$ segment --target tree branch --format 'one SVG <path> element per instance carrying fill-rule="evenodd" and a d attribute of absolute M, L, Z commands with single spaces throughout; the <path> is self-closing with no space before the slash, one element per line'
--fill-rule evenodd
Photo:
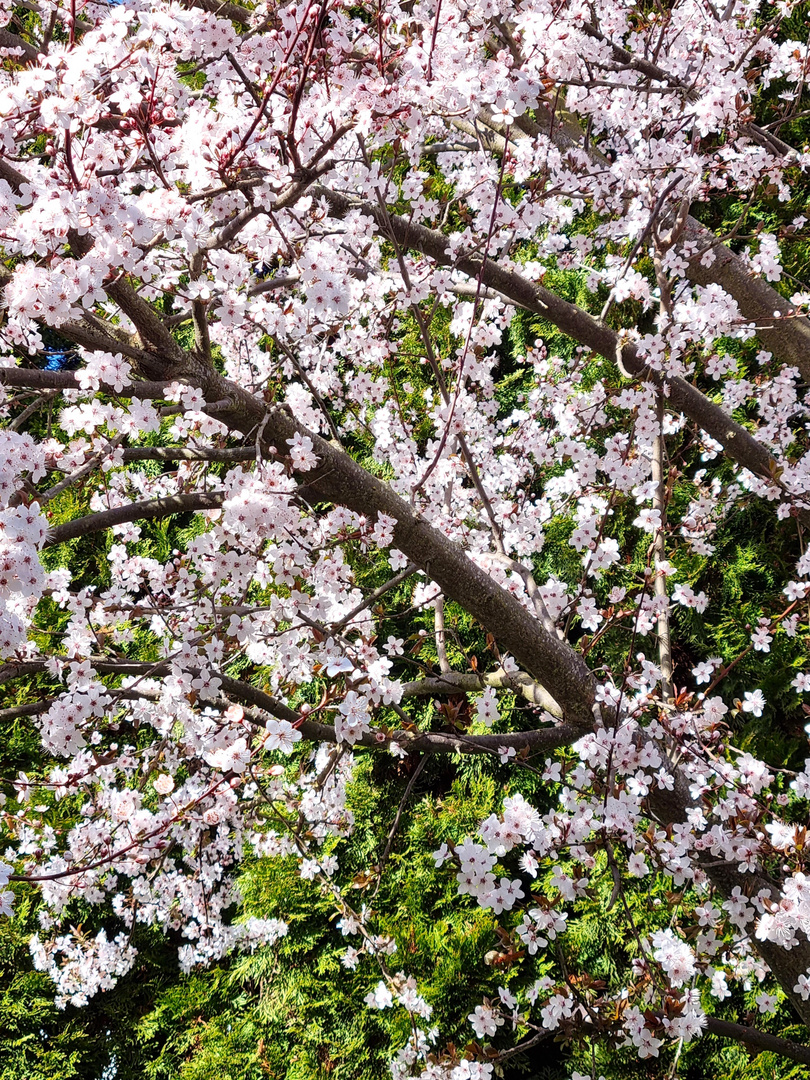
<path fill-rule="evenodd" d="M 296 434 L 310 438 L 319 463 L 299 478 L 310 496 L 339 504 L 374 519 L 381 513 L 395 520 L 393 545 L 430 576 L 447 597 L 456 600 L 487 628 L 524 669 L 543 683 L 557 702 L 564 703 L 565 720 L 589 728 L 593 722 L 593 709 L 597 683 L 586 663 L 576 652 L 545 629 L 516 599 L 503 589 L 458 546 L 432 526 L 384 482 L 377 479 L 345 453 L 300 424 L 287 409 L 274 406 L 267 408 L 252 395 L 213 371 L 203 389 L 207 397 L 231 398 L 232 407 L 215 415 L 230 427 L 249 437 L 260 431 L 263 447 L 288 447 Z"/>
<path fill-rule="evenodd" d="M 506 672 L 502 667 L 494 672 L 481 674 L 449 672 L 417 680 L 403 684 L 403 697 L 439 696 L 472 693 L 490 687 L 497 689 L 507 689 L 535 705 L 539 706 L 556 718 L 561 718 L 563 714 L 561 707 L 551 696 L 546 689 L 523 672 Z"/>
<path fill-rule="evenodd" d="M 22 38 L 7 29 L 0 29 L 0 49 L 11 50 L 21 50 L 23 59 L 28 62 L 32 62 L 37 60 L 40 54 L 38 49 Z"/>
<path fill-rule="evenodd" d="M 741 1042 L 758 1051 L 770 1052 L 797 1062 L 810 1065 L 810 1047 L 790 1040 L 775 1036 L 763 1031 L 709 1016 L 707 1020 L 707 1030 L 711 1034 Z"/>
<path fill-rule="evenodd" d="M 164 497 L 132 503 L 72 520 L 50 530 L 42 548 L 49 548 L 69 540 L 101 531 L 116 525 L 138 520 L 151 520 L 176 514 L 220 509 L 224 500 L 224 491 L 211 492 L 198 492 Z"/>
<path fill-rule="evenodd" d="M 446 238 L 440 233 L 409 221 L 367 202 L 354 200 L 318 185 L 315 192 L 327 200 L 336 214 L 341 216 L 356 208 L 373 218 L 380 228 L 391 226 L 400 245 L 419 251 L 440 265 L 456 267 L 472 278 L 477 277 L 519 305 L 538 314 L 583 346 L 612 362 L 617 362 L 631 376 L 650 382 L 664 393 L 673 409 L 683 412 L 722 446 L 730 459 L 760 478 L 776 484 L 777 463 L 770 452 L 747 431 L 697 389 L 680 377 L 670 377 L 649 369 L 639 356 L 637 348 L 588 313 L 541 286 L 528 281 L 515 271 L 504 269 L 492 260 L 483 261 L 479 256 L 463 256 L 453 260 Z M 810 528 L 810 511 L 800 510 L 799 517 Z"/>
<path fill-rule="evenodd" d="M 356 745 L 373 750 L 387 750 L 395 745 L 409 754 L 459 753 L 464 754 L 497 753 L 502 746 L 533 752 L 547 751 L 570 744 L 582 736 L 582 730 L 571 725 L 562 724 L 528 731 L 490 735 L 470 736 L 457 733 L 409 731 L 402 730 L 366 732 Z M 245 682 L 230 677 L 221 672 L 215 672 L 224 693 L 241 702 L 294 725 L 306 740 L 338 744 L 334 726 L 309 719 L 265 692 Z M 126 675 L 144 678 L 160 678 L 171 672 L 172 661 L 147 662 L 91 657 L 90 662 L 98 674 Z M 45 671 L 45 659 L 6 664 L 0 667 L 0 684 Z M 188 669 L 190 674 L 197 676 L 200 669 Z"/>
<path fill-rule="evenodd" d="M 742 316 L 755 325 L 757 339 L 781 362 L 798 368 L 806 382 L 810 382 L 810 318 L 794 316 L 774 319 L 774 311 L 786 317 L 794 310 L 784 297 L 764 280 L 754 277 L 750 266 L 695 218 L 688 215 L 682 241 L 695 245 L 699 253 L 688 260 L 687 274 L 691 283 L 699 285 L 719 284 L 737 303 Z M 510 131 L 511 139 L 522 133 L 530 138 L 549 137 L 563 151 L 573 148 L 585 149 L 584 133 L 578 123 L 573 122 L 569 113 L 562 119 L 540 103 L 536 112 L 547 117 L 547 125 L 541 125 L 525 114 L 517 118 Z M 771 152 L 784 153 L 793 150 L 780 140 L 778 148 L 768 133 L 754 125 L 749 125 L 751 136 L 763 135 L 769 138 Z M 501 137 L 500 145 L 495 147 L 501 153 L 504 143 L 501 125 L 495 124 L 482 109 L 481 119 Z M 597 150 L 588 146 L 587 151 L 595 162 L 604 164 L 605 160 Z M 702 256 L 711 249 L 716 257 L 710 265 L 703 265 Z M 460 127 L 462 122 L 454 120 L 454 126 Z"/>
<path fill-rule="evenodd" d="M 341 631 L 350 623 L 364 610 L 370 607 L 385 594 L 406 580 L 419 569 L 416 564 L 409 562 L 405 568 L 374 591 L 339 621 L 333 625 L 333 630 L 337 632 Z"/>
<path fill-rule="evenodd" d="M 194 461 L 218 463 L 226 463 L 256 460 L 256 447 L 240 447 L 228 449 L 210 449 L 206 448 L 190 449 L 175 447 L 137 447 L 123 450 L 123 461 L 127 463 L 135 461 Z"/>
<path fill-rule="evenodd" d="M 19 367 L 0 367 L 0 385 L 18 388 L 28 388 L 40 390 L 71 390 L 90 394 L 96 391 L 84 389 L 75 373 L 64 371 L 48 371 L 43 369 Z M 155 399 L 164 399 L 170 382 L 143 381 L 126 384 L 118 391 L 110 384 L 102 384 L 103 389 L 124 398 Z"/>

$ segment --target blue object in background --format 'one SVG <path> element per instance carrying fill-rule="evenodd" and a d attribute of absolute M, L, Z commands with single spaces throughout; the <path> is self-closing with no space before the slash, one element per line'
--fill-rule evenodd
<path fill-rule="evenodd" d="M 70 351 L 54 349 L 46 349 L 45 354 L 47 358 L 42 370 L 55 372 L 69 369 L 78 365 L 78 359 L 74 353 Z"/>

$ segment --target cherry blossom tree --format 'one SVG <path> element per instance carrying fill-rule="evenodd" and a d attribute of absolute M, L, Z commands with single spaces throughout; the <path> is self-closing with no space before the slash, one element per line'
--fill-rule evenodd
<path fill-rule="evenodd" d="M 4 7 L 0 195 L 3 262 L 0 637 L 3 685 L 27 691 L 2 717 L 30 716 L 51 763 L 43 777 L 18 776 L 7 794 L 1 905 L 12 917 L 15 882 L 36 882 L 44 899 L 33 962 L 53 976 L 61 1002 L 82 1003 L 132 968 L 135 924 L 183 931 L 183 969 L 282 938 L 283 920 L 234 917 L 238 866 L 246 855 L 298 857 L 301 877 L 332 897 L 347 944 L 345 967 L 368 970 L 370 1008 L 405 1010 L 413 1032 L 392 1063 L 393 1076 L 485 1080 L 508 1057 L 553 1037 L 578 1038 L 666 1062 L 706 1031 L 808 1064 L 810 1048 L 713 1015 L 732 984 L 761 982 L 760 1013 L 784 999 L 810 1024 L 810 886 L 804 872 L 810 765 L 791 772 L 734 745 L 735 725 L 774 709 L 765 685 L 728 696 L 730 672 L 750 653 L 796 658 L 772 674 L 795 699 L 804 695 L 810 561 L 801 541 L 810 521 L 806 386 L 810 378 L 810 296 L 786 269 L 786 246 L 805 235 L 801 202 L 810 156 L 779 133 L 801 130 L 808 29 L 795 5 L 679 0 L 668 5 L 492 0 L 260 3 L 32 0 Z M 509 979 L 469 1014 L 469 1047 L 447 1049 L 418 983 L 340 869 L 354 823 L 346 792 L 362 755 L 393 755 L 412 764 L 412 783 L 431 756 L 484 755 L 545 781 L 550 809 L 507 789 L 501 811 L 434 855 L 465 896 L 498 916 Z M 735 658 L 684 658 L 679 631 L 712 610 L 699 568 L 712 563 L 715 533 L 738 506 L 749 505 L 793 529 L 792 548 Z M 618 992 L 549 964 L 597 876 L 613 882 L 609 918 L 625 918 L 636 960 Z M 647 881 L 669 880 L 673 899 L 651 934 L 637 929 L 626 899 Z M 68 553 L 87 537 L 105 540 L 104 580 L 76 580 Z M 164 559 L 143 552 L 145 529 L 183 514 L 193 524 Z M 105 909 L 105 929 L 90 937 L 71 926 L 77 901 Z M 407 614 L 431 612 L 433 663 Z M 53 826 L 51 809 L 67 798 L 81 808 L 69 830 Z M 546 543 L 564 533 L 567 559 L 549 565 Z M 733 206 L 733 224 L 718 230 L 710 210 Z M 512 350 L 516 326 L 541 327 Z M 363 566 L 387 572 L 370 588 Z M 367 878 L 384 874 L 388 848 Z"/>

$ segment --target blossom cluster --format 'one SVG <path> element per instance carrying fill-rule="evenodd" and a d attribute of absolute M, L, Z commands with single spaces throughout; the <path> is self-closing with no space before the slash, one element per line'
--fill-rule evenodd
<path fill-rule="evenodd" d="M 373 959 L 367 1007 L 405 1010 L 413 1033 L 391 1064 L 395 1079 L 489 1080 L 510 1036 L 589 1031 L 648 1060 L 700 1035 L 707 1021 L 701 1003 L 758 980 L 763 1013 L 780 993 L 810 1022 L 810 891 L 800 814 L 810 794 L 810 766 L 791 778 L 733 744 L 730 728 L 771 715 L 769 686 L 728 687 L 745 657 L 791 656 L 795 708 L 810 689 L 806 652 L 810 556 L 792 539 L 754 614 L 737 620 L 738 652 L 673 660 L 672 636 L 718 614 L 719 592 L 705 572 L 735 514 L 754 505 L 778 521 L 807 523 L 810 490 L 806 342 L 797 345 L 810 294 L 786 295 L 785 238 L 804 236 L 804 215 L 772 230 L 758 226 L 732 250 L 688 214 L 692 204 L 731 199 L 747 207 L 765 194 L 787 214 L 810 161 L 754 118 L 772 84 L 799 95 L 806 79 L 805 34 L 793 41 L 787 2 L 765 31 L 754 0 L 737 0 L 723 17 L 693 0 L 654 13 L 631 4 L 488 0 L 256 5 L 153 2 L 86 6 L 80 21 L 56 4 L 47 35 L 3 38 L 0 80 L 0 237 L 4 318 L 0 330 L 0 657 L 8 680 L 36 675 L 38 700 L 18 706 L 41 740 L 44 767 L 9 783 L 3 823 L 14 874 L 38 882 L 43 901 L 33 963 L 53 977 L 60 1004 L 82 1004 L 138 964 L 131 934 L 137 923 L 183 933 L 183 971 L 239 948 L 272 947 L 287 931 L 279 918 L 237 919 L 239 865 L 246 855 L 296 860 L 301 877 L 335 902 L 350 971 Z M 434 853 L 455 877 L 459 904 L 484 908 L 504 935 L 497 963 L 520 962 L 520 976 L 472 1007 L 470 1051 L 442 1053 L 428 995 L 409 971 L 389 968 L 397 943 L 379 928 L 375 906 L 350 900 L 384 871 L 384 856 L 358 883 L 343 867 L 356 822 L 351 788 L 364 754 L 392 754 L 415 784 L 422 753 L 484 753 L 511 778 L 527 767 L 542 775 L 546 804 L 508 788 L 497 811 Z M 543 968 L 606 876 L 616 883 L 610 906 L 656 879 L 684 892 L 679 908 L 634 940 L 633 970 L 621 992 L 582 991 Z M 77 902 L 103 912 L 110 929 L 68 933 Z M 99 572 L 87 575 L 72 543 L 103 532 Z M 41 369 L 54 337 L 72 343 L 68 370 Z M 806 974 L 762 962 L 756 950 L 800 953 Z M 0 864 L 0 912 L 12 909 L 11 870 Z M 68 829 L 53 809 L 68 796 L 79 808 Z M 536 340 L 526 312 L 555 330 Z"/>

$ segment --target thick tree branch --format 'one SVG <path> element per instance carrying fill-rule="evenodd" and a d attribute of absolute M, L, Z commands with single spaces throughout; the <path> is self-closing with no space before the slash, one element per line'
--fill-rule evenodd
<path fill-rule="evenodd" d="M 106 530 L 112 526 L 139 520 L 151 520 L 181 513 L 189 513 L 220 509 L 224 500 L 224 492 L 198 492 L 164 497 L 132 503 L 72 520 L 50 530 L 43 547 L 49 548 L 69 540 Z"/>
<path fill-rule="evenodd" d="M 396 520 L 393 545 L 430 576 L 446 596 L 457 601 L 486 627 L 525 670 L 542 682 L 564 709 L 565 720 L 590 728 L 597 682 L 581 657 L 547 630 L 514 598 L 477 565 L 459 547 L 431 525 L 387 485 L 362 468 L 350 456 L 302 426 L 286 409 L 273 406 L 269 409 L 245 391 L 212 371 L 204 389 L 207 398 L 231 398 L 233 408 L 216 414 L 228 426 L 252 438 L 260 431 L 262 445 L 276 447 L 282 454 L 297 433 L 310 438 L 319 461 L 315 468 L 299 476 L 310 498 L 331 501 L 375 519 L 381 513 Z"/>
<path fill-rule="evenodd" d="M 751 270 L 742 259 L 714 237 L 712 233 L 691 216 L 687 219 L 683 240 L 694 242 L 698 247 L 698 254 L 689 261 L 687 274 L 693 283 L 703 285 L 718 284 L 735 299 L 744 318 L 755 324 L 757 337 L 764 347 L 783 363 L 797 368 L 806 382 L 810 382 L 810 321 L 806 316 L 795 316 L 795 310 L 786 299 L 764 280 L 753 276 Z M 711 249 L 715 257 L 709 266 L 704 265 L 701 255 Z M 783 317 L 775 319 L 775 312 L 779 312 Z"/>
<path fill-rule="evenodd" d="M 400 246 L 417 250 L 443 266 L 454 266 L 472 278 L 480 277 L 483 283 L 494 288 L 515 303 L 538 314 L 583 346 L 613 362 L 618 362 L 628 375 L 645 380 L 662 390 L 674 410 L 681 411 L 721 445 L 731 459 L 758 477 L 774 483 L 778 466 L 772 455 L 745 429 L 702 393 L 680 377 L 670 377 L 651 370 L 644 362 L 634 345 L 625 341 L 613 330 L 586 312 L 541 286 L 528 281 L 515 271 L 504 269 L 492 260 L 483 261 L 479 256 L 463 256 L 453 260 L 447 241 L 441 233 L 416 224 L 367 202 L 359 202 L 318 185 L 317 193 L 327 199 L 336 215 L 344 215 L 354 208 L 375 219 L 380 228 L 392 227 Z M 801 518 L 810 528 L 810 511 L 799 511 Z"/>
<path fill-rule="evenodd" d="M 42 369 L 19 367 L 0 367 L 0 385 L 18 388 L 28 388 L 38 390 L 70 390 L 90 394 L 96 391 L 83 389 L 76 373 L 65 371 L 50 371 Z M 170 382 L 143 381 L 124 385 L 118 392 L 111 384 L 103 384 L 103 388 L 106 392 L 115 393 L 124 398 L 155 399 L 165 398 Z"/>
<path fill-rule="evenodd" d="M 718 284 L 737 302 L 741 315 L 755 326 L 757 339 L 781 362 L 797 368 L 806 382 L 810 382 L 810 319 L 804 316 L 796 316 L 789 302 L 775 289 L 764 280 L 754 276 L 750 266 L 695 218 L 689 214 L 681 241 L 693 245 L 698 251 L 688 261 L 687 274 L 690 281 L 698 285 Z M 511 138 L 550 136 L 560 150 L 585 148 L 584 130 L 569 115 L 560 117 L 540 105 L 536 111 L 547 118 L 544 126 L 525 115 L 517 118 L 511 132 Z M 784 155 L 794 151 L 780 140 L 776 140 L 756 125 L 749 125 L 752 138 L 763 132 L 768 138 L 770 152 Z M 482 120 L 500 136 L 500 144 L 494 148 L 501 152 L 505 144 L 502 126 L 496 123 L 482 110 Z M 589 146 L 587 151 L 596 164 L 608 165 L 599 151 Z M 706 266 L 703 258 L 710 250 L 715 258 Z M 775 311 L 784 317 L 774 318 Z"/>
<path fill-rule="evenodd" d="M 810 970 L 810 940 L 804 935 L 790 951 L 770 940 L 756 940 L 751 943 L 766 962 L 803 1023 L 810 1025 L 810 1001 L 805 1001 L 793 990 L 800 976 Z M 710 851 L 705 849 L 697 854 L 697 863 L 720 894 L 726 898 L 733 895 L 735 888 L 744 887 L 746 895 L 755 896 L 760 893 L 769 897 L 777 906 L 781 898 L 780 886 L 760 868 L 754 868 L 743 876 L 736 861 L 723 861 Z M 673 788 L 669 790 L 661 786 L 653 787 L 647 800 L 653 818 L 667 826 L 685 821 L 689 810 L 696 808 L 697 804 L 691 793 L 683 772 L 677 767 L 671 770 L 674 780 Z"/>
<path fill-rule="evenodd" d="M 490 735 L 469 736 L 460 733 L 428 732 L 398 730 L 367 732 L 356 745 L 375 750 L 387 750 L 394 746 L 410 754 L 497 754 L 501 747 L 513 748 L 517 751 L 544 752 L 570 744 L 582 736 L 582 731 L 572 725 L 560 724 L 534 730 Z M 242 703 L 256 708 L 295 726 L 306 740 L 338 744 L 334 726 L 309 719 L 269 694 L 247 683 L 216 672 L 224 693 Z M 145 662 L 92 657 L 90 661 L 95 671 L 102 675 L 123 675 L 149 679 L 160 678 L 171 672 L 171 661 Z M 46 666 L 45 659 L 6 664 L 0 667 L 0 684 L 43 672 Z M 26 715 L 40 711 L 38 701 Z M 190 669 L 190 675 L 199 675 L 198 669 Z M 117 689 L 109 691 L 123 696 Z"/>
<path fill-rule="evenodd" d="M 24 39 L 15 34 L 7 29 L 0 29 L 0 49 L 9 50 L 19 50 L 22 54 L 21 58 L 28 62 L 36 61 L 40 54 L 39 50 Z"/>
<path fill-rule="evenodd" d="M 782 1057 L 804 1064 L 810 1065 L 810 1047 L 763 1031 L 709 1016 L 707 1020 L 707 1031 L 714 1035 L 740 1042 L 758 1051 L 770 1052 Z"/>
<path fill-rule="evenodd" d="M 254 461 L 256 457 L 256 447 L 240 447 L 228 449 L 210 449 L 206 448 L 194 449 L 175 447 L 137 447 L 123 450 L 122 454 L 124 463 L 139 461 L 193 461 L 217 463 L 226 463 L 248 461 Z"/>

